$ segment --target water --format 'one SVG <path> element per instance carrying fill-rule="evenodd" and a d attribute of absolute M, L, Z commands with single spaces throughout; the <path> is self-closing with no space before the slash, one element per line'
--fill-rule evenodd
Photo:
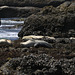
<path fill-rule="evenodd" d="M 12 18 L 3 18 L 1 19 L 0 32 L 0 40 L 2 38 L 6 39 L 15 40 L 19 38 L 18 35 L 18 34 L 22 27 L 14 28 L 12 27 L 15 26 L 18 24 L 23 24 L 25 22 L 23 21 L 13 21 Z M 14 19 L 16 19 L 15 17 Z"/>

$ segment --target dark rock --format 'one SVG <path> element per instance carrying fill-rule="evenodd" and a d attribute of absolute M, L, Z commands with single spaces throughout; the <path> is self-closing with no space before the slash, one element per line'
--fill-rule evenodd
<path fill-rule="evenodd" d="M 18 17 L 24 17 L 24 18 L 29 16 L 34 13 L 34 14 L 40 11 L 40 8 L 32 7 L 13 7 L 3 6 L 1 7 L 0 8 L 0 16 L 1 18 L 5 18 Z"/>
<path fill-rule="evenodd" d="M 62 37 L 66 37 L 75 36 L 74 34 L 70 34 L 70 36 L 68 33 L 70 29 L 74 29 L 75 31 L 75 8 L 74 3 L 67 3 L 69 4 L 65 4 L 66 8 L 65 7 L 63 8 L 64 4 L 59 6 L 59 8 L 57 8 L 50 6 L 45 7 L 38 13 L 34 15 L 32 15 L 26 19 L 24 25 L 22 29 L 19 33 L 18 36 L 21 37 L 25 36 L 26 35 L 42 35 L 47 36 Z M 62 7 L 63 9 L 61 9 Z"/>
<path fill-rule="evenodd" d="M 27 52 L 28 49 L 26 48 L 24 48 L 20 51 L 23 52 Z"/>
<path fill-rule="evenodd" d="M 0 20 L 0 26 L 1 24 L 1 18 Z"/>
<path fill-rule="evenodd" d="M 69 1 L 67 1 L 63 3 L 59 6 L 57 8 L 61 10 L 59 11 L 63 11 L 67 9 L 66 8 L 72 3 Z"/>
<path fill-rule="evenodd" d="M 19 37 L 22 37 L 26 35 L 41 35 L 48 36 L 52 36 L 57 37 L 55 36 L 62 37 L 67 37 L 74 36 L 74 34 L 69 35 L 68 33 L 70 29 L 74 29 L 75 31 L 75 11 L 74 13 L 75 9 L 75 6 L 73 6 L 73 9 L 71 3 L 68 7 L 64 8 L 64 11 L 61 11 L 60 8 L 55 8 L 51 6 L 45 7 L 38 13 L 36 15 L 32 15 L 26 19 L 24 25 L 22 29 L 19 33 Z M 62 5 L 58 6 L 61 7 L 61 6 Z"/>
<path fill-rule="evenodd" d="M 58 43 L 62 43 L 65 44 L 70 43 L 70 39 L 68 38 L 56 38 L 56 42 Z"/>
<path fill-rule="evenodd" d="M 64 2 L 66 0 L 40 0 L 42 1 L 38 0 L 19 0 L 21 1 L 17 0 L 10 0 L 12 1 L 8 0 L 0 0 L 0 7 L 1 5 L 4 6 L 2 5 L 13 6 L 30 6 L 43 7 L 49 5 L 57 6 Z"/>
<path fill-rule="evenodd" d="M 42 71 L 40 70 L 36 70 L 34 73 L 34 75 L 44 75 Z"/>
<path fill-rule="evenodd" d="M 4 65 L 0 68 L 0 70 L 3 72 L 1 73 L 8 74 L 8 72 L 11 72 L 9 74 L 12 75 L 10 74 L 23 75 L 25 74 L 30 75 L 75 75 L 75 69 L 74 71 L 75 65 L 75 58 L 70 59 L 66 59 L 64 58 L 57 60 L 59 59 L 54 59 L 54 58 L 49 56 L 46 54 L 35 55 L 31 54 L 32 55 L 28 55 L 21 58 L 14 58 L 10 60 Z"/>

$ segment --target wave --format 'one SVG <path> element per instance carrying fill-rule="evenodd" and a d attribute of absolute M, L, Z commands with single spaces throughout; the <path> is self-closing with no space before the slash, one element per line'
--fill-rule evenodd
<path fill-rule="evenodd" d="M 0 32 L 0 38 L 18 38 L 18 33 L 17 32 L 11 33 L 13 32 L 6 32 L 2 31 L 4 32 Z"/>
<path fill-rule="evenodd" d="M 8 24 L 6 25 L 11 25 L 14 24 L 12 25 L 20 24 L 24 24 L 24 21 L 18 21 L 6 20 L 1 20 L 1 24 L 4 25 Z"/>
<path fill-rule="evenodd" d="M 18 24 L 24 24 L 24 21 L 13 21 L 10 17 L 10 19 L 5 18 L 7 19 L 2 18 L 4 19 L 1 19 L 0 32 L 0 38 L 10 39 L 10 40 L 14 39 L 14 40 L 19 38 L 18 35 L 19 30 L 20 31 L 22 27 L 18 28 L 14 28 L 12 27 Z M 11 27 L 11 29 L 8 28 Z"/>
<path fill-rule="evenodd" d="M 12 27 L 16 25 L 14 25 L 0 25 L 0 27 Z"/>

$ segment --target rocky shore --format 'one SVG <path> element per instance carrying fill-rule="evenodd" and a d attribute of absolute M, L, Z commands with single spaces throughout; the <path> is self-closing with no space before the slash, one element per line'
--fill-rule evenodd
<path fill-rule="evenodd" d="M 41 54 L 37 55 L 29 54 L 31 55 L 23 56 L 24 57 L 10 59 L 6 64 L 1 67 L 1 68 L 4 73 L 4 74 L 11 75 L 13 72 L 13 75 L 39 75 L 37 74 L 42 75 L 40 74 L 45 75 L 74 75 L 75 73 L 75 69 L 74 71 L 75 65 L 75 58 L 71 59 L 61 59 L 59 60 L 55 59 L 52 57 L 45 54 Z M 10 70 L 11 68 L 11 72 Z"/>
<path fill-rule="evenodd" d="M 20 44 L 20 42 L 25 41 L 21 39 L 21 40 L 12 41 L 12 44 L 11 45 L 7 44 L 9 45 L 3 44 L 2 46 L 0 43 L 0 74 L 3 75 L 26 75 L 24 74 L 29 75 L 39 75 L 37 74 L 42 75 L 40 74 L 45 75 L 61 75 L 59 74 L 66 75 L 75 75 L 75 69 L 74 71 L 75 65 L 75 43 L 64 43 L 63 41 L 51 43 L 53 47 L 54 48 L 38 47 L 39 48 L 33 47 L 28 48 L 26 47 L 22 47 Z"/>
<path fill-rule="evenodd" d="M 14 41 L 8 40 L 1 40 L 0 43 L 0 75 L 75 75 L 75 37 L 75 1 L 65 0 L 40 0 L 20 0 L 22 1 L 16 0 L 10 0 L 12 1 L 6 0 L 0 0 L 0 17 L 4 18 L 7 17 L 22 17 L 26 18 L 23 25 L 22 25 L 23 27 L 19 33 L 19 35 L 18 33 L 19 39 Z M 48 46 L 52 46 L 50 47 L 48 49 Z M 11 41 L 10 43 L 8 42 Z M 37 41 L 38 39 L 38 43 Z"/>

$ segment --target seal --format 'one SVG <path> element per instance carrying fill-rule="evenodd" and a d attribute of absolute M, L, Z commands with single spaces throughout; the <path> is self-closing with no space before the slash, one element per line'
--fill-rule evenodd
<path fill-rule="evenodd" d="M 11 44 L 12 43 L 11 40 L 4 39 L 0 39 L 0 44 L 4 43 Z"/>
<path fill-rule="evenodd" d="M 45 41 L 41 40 L 29 40 L 25 42 L 21 42 L 20 45 L 23 47 L 41 47 L 52 48 L 52 45 Z"/>
<path fill-rule="evenodd" d="M 33 40 L 29 40 L 25 42 L 21 42 L 20 45 L 23 47 L 33 47 L 35 43 L 35 41 Z"/>
<path fill-rule="evenodd" d="M 2 9 L 3 8 L 8 8 L 10 6 L 1 6 L 0 8 Z"/>
<path fill-rule="evenodd" d="M 46 41 L 50 43 L 54 43 L 56 41 L 54 37 L 46 36 L 39 35 L 41 36 L 37 35 L 30 35 L 28 36 L 23 36 L 22 40 L 25 41 L 33 39 L 36 40 L 42 40 Z"/>
<path fill-rule="evenodd" d="M 41 39 L 45 36 L 40 36 L 32 35 L 28 35 L 30 36 L 25 36 L 21 39 L 28 39 L 26 40 L 33 39 Z"/>

